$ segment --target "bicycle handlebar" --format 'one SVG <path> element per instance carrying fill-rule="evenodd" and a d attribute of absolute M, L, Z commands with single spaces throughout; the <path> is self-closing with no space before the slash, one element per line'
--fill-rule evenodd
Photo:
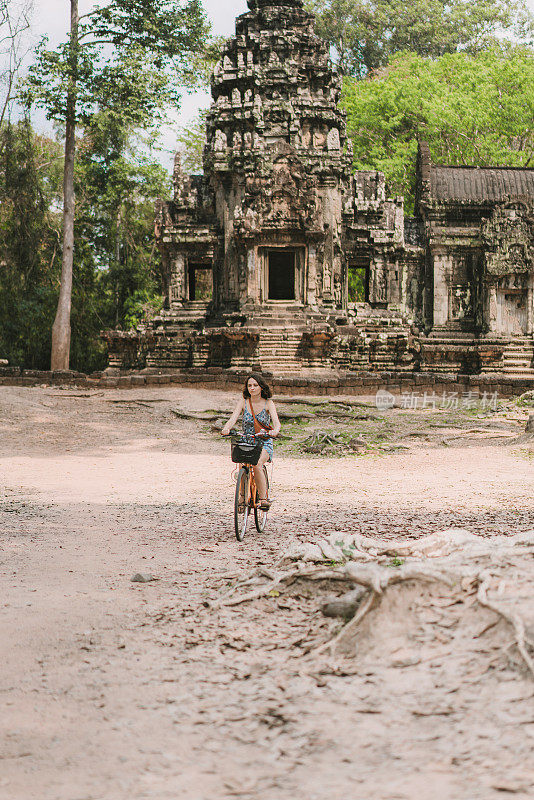
<path fill-rule="evenodd" d="M 270 438 L 277 438 L 278 434 L 275 435 L 271 433 L 265 432 L 266 433 L 261 432 L 253 434 L 255 438 L 265 439 Z M 233 429 L 227 434 L 221 433 L 222 436 L 243 436 L 242 432 Z"/>

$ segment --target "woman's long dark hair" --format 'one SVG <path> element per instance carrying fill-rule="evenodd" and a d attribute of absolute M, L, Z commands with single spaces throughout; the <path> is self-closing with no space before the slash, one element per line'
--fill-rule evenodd
<path fill-rule="evenodd" d="M 250 398 L 250 394 L 248 390 L 248 381 L 252 378 L 257 382 L 261 389 L 261 395 L 264 399 L 268 399 L 272 397 L 272 390 L 263 377 L 260 373 L 252 372 L 247 377 L 244 385 L 243 392 L 243 397 L 246 399 Z"/>

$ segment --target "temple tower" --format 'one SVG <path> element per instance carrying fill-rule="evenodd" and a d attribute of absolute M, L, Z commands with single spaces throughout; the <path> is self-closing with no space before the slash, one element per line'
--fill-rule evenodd
<path fill-rule="evenodd" d="M 254 367 L 278 373 L 364 366 L 369 360 L 369 336 L 363 331 L 371 314 L 377 364 L 385 368 L 392 360 L 377 354 L 383 349 L 382 327 L 387 327 L 394 361 L 403 356 L 399 342 L 408 336 L 401 310 L 403 282 L 414 282 L 403 273 L 404 219 L 402 198 L 387 200 L 384 176 L 374 170 L 351 173 L 352 151 L 346 134 L 345 113 L 338 106 L 341 81 L 329 61 L 326 43 L 315 34 L 313 16 L 303 9 L 303 0 L 248 0 L 249 11 L 237 18 L 235 35 L 227 43 L 212 76 L 212 105 L 207 118 L 203 176 L 184 175 L 179 157 L 175 161 L 173 199 L 156 208 L 156 236 L 164 268 L 164 307 L 135 338 L 110 334 L 110 363 L 143 365 L 150 369 L 200 367 L 240 369 Z M 346 338 L 357 316 L 360 327 Z"/>
<path fill-rule="evenodd" d="M 249 11 L 237 18 L 235 36 L 228 41 L 212 76 L 212 105 L 207 118 L 203 175 L 185 175 L 178 156 L 175 162 L 173 199 L 156 208 L 156 239 L 162 255 L 165 288 L 163 309 L 135 332 L 107 331 L 111 370 L 256 369 L 302 376 L 308 371 L 411 373 L 417 371 L 530 374 L 534 373 L 533 169 L 505 167 L 487 168 L 433 165 L 426 144 L 419 145 L 415 217 L 404 217 L 403 197 L 387 198 L 385 176 L 374 170 L 352 172 L 351 147 L 346 135 L 344 112 L 338 108 L 340 81 L 329 61 L 326 45 L 315 33 L 313 16 L 303 9 L 303 0 L 248 0 Z"/>
<path fill-rule="evenodd" d="M 221 308 L 249 311 L 263 304 L 284 303 L 299 307 L 342 306 L 344 299 L 344 268 L 341 245 L 343 202 L 351 191 L 350 155 L 343 150 L 346 142 L 344 114 L 337 106 L 340 88 L 339 78 L 330 66 L 324 42 L 314 32 L 313 16 L 302 9 L 302 0 L 249 0 L 250 12 L 238 17 L 235 37 L 230 40 L 214 72 L 212 84 L 213 105 L 208 118 L 204 166 L 214 197 L 217 222 L 223 237 L 214 281 L 216 305 Z"/>

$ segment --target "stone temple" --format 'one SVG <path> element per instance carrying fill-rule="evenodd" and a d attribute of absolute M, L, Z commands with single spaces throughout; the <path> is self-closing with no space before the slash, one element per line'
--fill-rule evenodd
<path fill-rule="evenodd" d="M 357 372 L 509 373 L 534 377 L 534 169 L 453 167 L 433 165 L 427 144 L 419 143 L 415 217 L 405 217 L 402 197 L 388 198 L 383 174 L 373 171 L 351 171 L 351 147 L 346 135 L 344 113 L 338 106 L 341 82 L 329 62 L 326 45 L 315 33 L 313 16 L 302 8 L 302 0 L 248 0 L 249 11 L 236 19 L 236 35 L 229 41 L 212 77 L 212 105 L 207 120 L 203 175 L 184 175 L 178 156 L 174 164 L 174 199 L 156 208 L 156 238 L 163 258 L 165 293 L 163 311 L 136 333 L 107 332 L 111 368 L 168 371 L 194 368 L 259 369 L 277 374 L 312 374 L 326 370 Z"/>

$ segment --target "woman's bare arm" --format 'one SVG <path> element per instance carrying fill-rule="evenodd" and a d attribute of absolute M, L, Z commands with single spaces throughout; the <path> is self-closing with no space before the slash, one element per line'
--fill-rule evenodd
<path fill-rule="evenodd" d="M 271 417 L 272 423 L 273 421 L 272 434 L 273 436 L 277 436 L 280 432 L 281 426 L 275 405 L 272 399 L 269 399 L 267 403 L 267 409 Z"/>
<path fill-rule="evenodd" d="M 230 418 L 227 422 L 222 429 L 221 433 L 224 435 L 229 435 L 231 428 L 234 426 L 243 410 L 244 404 L 244 400 L 242 397 L 238 402 Z"/>

